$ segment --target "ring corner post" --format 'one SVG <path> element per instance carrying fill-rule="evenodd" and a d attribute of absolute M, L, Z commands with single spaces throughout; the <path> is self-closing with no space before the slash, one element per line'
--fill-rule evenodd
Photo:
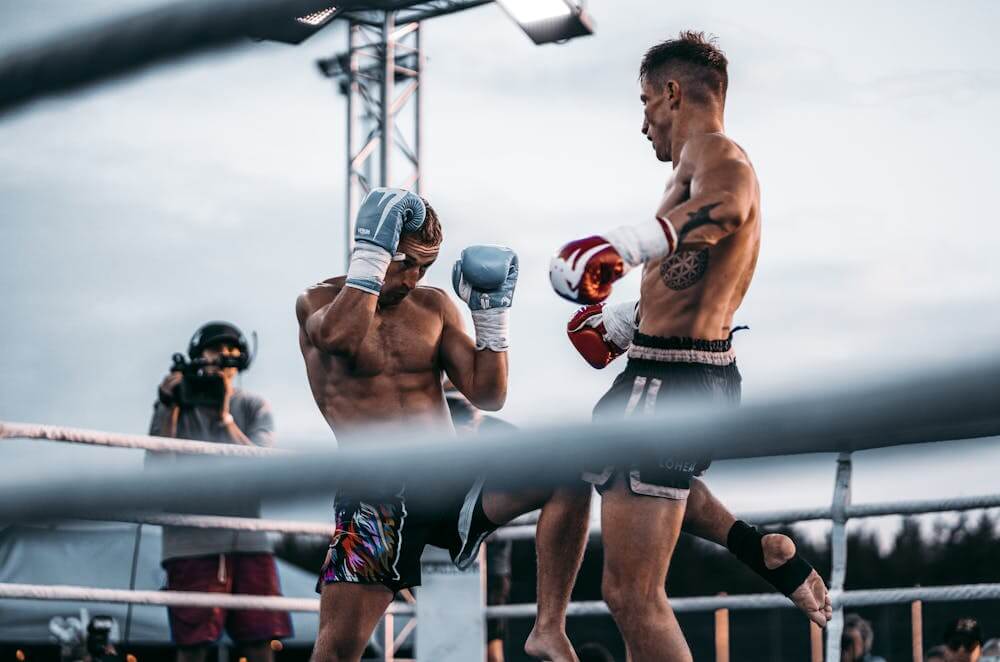
<path fill-rule="evenodd" d="M 416 656 L 419 661 L 450 662 L 466 662 L 485 659 L 485 599 L 481 557 L 466 571 L 456 568 L 447 552 L 440 549 L 428 547 L 421 558 L 422 585 L 416 602 L 417 620 Z"/>
<path fill-rule="evenodd" d="M 833 615 L 826 628 L 827 660 L 840 660 L 840 647 L 844 616 L 841 598 L 845 586 L 847 555 L 847 509 L 851 502 L 851 484 L 852 464 L 851 453 L 843 452 L 838 455 L 832 507 L 831 558 L 831 579 L 829 588 L 833 605 Z"/>

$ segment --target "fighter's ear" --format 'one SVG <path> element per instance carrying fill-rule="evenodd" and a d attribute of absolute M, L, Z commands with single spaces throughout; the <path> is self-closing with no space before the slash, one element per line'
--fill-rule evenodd
<path fill-rule="evenodd" d="M 664 93 L 667 99 L 670 108 L 675 110 L 679 107 L 682 95 L 682 88 L 679 81 L 675 79 L 669 79 L 664 86 Z"/>

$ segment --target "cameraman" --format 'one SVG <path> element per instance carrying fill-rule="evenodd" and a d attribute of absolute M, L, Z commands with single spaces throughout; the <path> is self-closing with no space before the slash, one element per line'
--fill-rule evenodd
<path fill-rule="evenodd" d="M 267 446 L 273 445 L 273 420 L 269 404 L 261 397 L 233 386 L 237 373 L 248 368 L 253 357 L 243 332 L 228 322 L 209 322 L 196 331 L 188 346 L 189 362 L 180 355 L 174 356 L 174 368 L 160 384 L 150 427 L 151 435 L 224 443 Z M 281 595 L 272 549 L 266 533 L 181 527 L 163 527 L 161 562 L 167 573 L 167 590 L 266 595 Z M 224 628 L 249 662 L 272 662 L 273 656 L 269 641 L 291 636 L 291 623 L 287 612 L 256 610 L 229 611 L 209 608 L 168 608 L 171 632 L 178 649 L 177 662 L 204 662 L 208 646 L 218 640 Z M 260 517 L 260 502 L 250 502 L 224 513 L 214 507 L 211 514 L 250 517 Z M 154 454 L 147 457 L 151 463 L 175 460 L 171 454 Z"/>

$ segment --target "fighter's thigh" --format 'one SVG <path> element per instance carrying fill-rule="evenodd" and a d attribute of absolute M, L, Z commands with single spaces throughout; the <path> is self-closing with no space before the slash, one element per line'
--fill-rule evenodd
<path fill-rule="evenodd" d="M 578 509 L 581 505 L 586 512 L 589 505 L 592 485 L 582 480 L 553 489 L 540 489 L 513 491 L 492 489 L 488 480 L 484 485 L 482 500 L 484 513 L 493 524 L 504 525 L 519 516 L 541 508 L 551 501 L 559 508 Z"/>
<path fill-rule="evenodd" d="M 327 584 L 323 587 L 320 602 L 320 628 L 312 658 L 313 662 L 346 659 L 350 656 L 360 656 L 373 631 L 393 598 L 393 593 L 383 586 L 337 582 Z"/>
<path fill-rule="evenodd" d="M 552 494 L 552 490 L 534 490 L 512 491 L 491 489 L 488 482 L 483 486 L 482 501 L 483 512 L 492 523 L 499 525 L 505 524 L 519 516 L 542 507 Z"/>
<path fill-rule="evenodd" d="M 620 472 L 608 488 L 602 492 L 601 511 L 605 577 L 619 583 L 660 588 L 664 586 L 669 563 L 679 537 L 687 501 L 632 494 Z"/>

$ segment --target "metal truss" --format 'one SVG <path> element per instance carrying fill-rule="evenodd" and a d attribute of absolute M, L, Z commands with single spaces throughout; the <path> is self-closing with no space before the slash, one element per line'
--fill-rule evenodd
<path fill-rule="evenodd" d="M 417 22 L 444 15 L 454 13 L 486 4 L 490 4 L 494 0 L 386 0 L 381 2 L 376 1 L 367 3 L 368 8 L 342 12 L 338 16 L 352 21 L 364 23 L 374 27 L 381 27 L 383 14 L 389 10 L 397 13 L 397 23 Z"/>
<path fill-rule="evenodd" d="M 347 137 L 345 246 L 349 257 L 353 239 L 353 223 L 359 203 L 373 187 L 392 186 L 420 191 L 421 82 L 422 56 L 420 48 L 420 22 L 397 22 L 395 12 L 387 11 L 382 14 L 381 26 L 375 27 L 366 22 L 350 20 L 348 27 L 348 52 L 318 63 L 324 74 L 339 80 L 341 91 L 347 99 Z"/>
<path fill-rule="evenodd" d="M 345 211 L 345 243 L 347 259 L 353 246 L 353 223 L 359 203 L 373 187 L 394 186 L 420 192 L 422 177 L 420 161 L 421 145 L 421 75 L 423 60 L 420 43 L 421 21 L 487 4 L 494 0 L 387 0 L 365 3 L 364 8 L 338 13 L 337 18 L 348 23 L 348 47 L 346 52 L 318 62 L 321 72 L 339 81 L 341 91 L 347 99 L 347 149 Z"/>

